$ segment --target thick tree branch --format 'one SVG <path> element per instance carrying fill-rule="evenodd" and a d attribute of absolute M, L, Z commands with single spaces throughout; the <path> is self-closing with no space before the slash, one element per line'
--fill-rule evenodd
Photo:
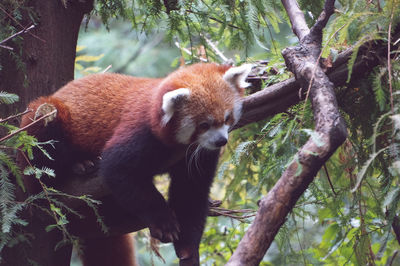
<path fill-rule="evenodd" d="M 339 112 L 334 91 L 334 86 L 318 63 L 322 37 L 321 39 L 322 28 L 303 36 L 299 34 L 300 46 L 287 48 L 282 53 L 289 69 L 293 72 L 303 88 L 310 87 L 310 99 L 312 104 L 315 122 L 315 136 L 309 139 L 296 155 L 273 188 L 260 202 L 260 208 L 253 222 L 242 239 L 227 265 L 258 265 L 268 249 L 285 220 L 287 215 L 293 208 L 298 199 L 308 187 L 319 170 L 339 146 L 343 143 L 347 136 L 345 124 Z M 294 17 L 291 8 L 288 12 L 292 25 L 296 25 L 298 18 L 300 26 L 303 22 L 303 17 L 298 14 Z M 325 6 L 329 10 L 329 4 L 333 6 L 334 1 L 328 0 Z M 329 20 L 328 16 L 322 20 Z M 326 12 L 325 17 L 330 13 Z M 302 40 L 312 40 L 311 42 Z"/>
<path fill-rule="evenodd" d="M 330 17 L 334 12 L 334 4 L 335 0 L 327 0 L 325 3 L 324 8 L 317 20 L 317 21 L 310 31 L 311 31 L 311 35 L 314 35 L 318 33 L 321 33 L 323 28 L 325 27 Z"/>
<path fill-rule="evenodd" d="M 251 123 L 256 122 L 286 110 L 290 107 L 304 99 L 303 95 L 305 91 L 301 89 L 300 82 L 296 81 L 294 77 L 290 79 L 280 82 L 265 88 L 244 98 L 243 103 L 243 114 L 239 122 L 236 124 L 235 129 L 239 128 Z M 385 49 L 382 46 L 383 42 L 368 42 L 360 47 L 357 59 L 354 64 L 353 68 L 352 77 L 363 76 L 371 71 L 375 66 L 379 64 L 379 57 L 386 53 Z M 332 66 L 327 72 L 330 81 L 333 82 L 335 87 L 343 86 L 347 83 L 348 71 L 347 63 L 353 51 L 352 47 L 339 54 Z M 248 81 L 254 84 L 258 83 L 257 76 Z M 369 52 L 373 49 L 374 53 Z"/>
<path fill-rule="evenodd" d="M 310 30 L 307 25 L 303 12 L 301 11 L 299 6 L 296 0 L 282 0 L 282 3 L 289 17 L 292 27 L 292 29 L 294 33 L 299 39 L 301 41 L 309 34 Z"/>

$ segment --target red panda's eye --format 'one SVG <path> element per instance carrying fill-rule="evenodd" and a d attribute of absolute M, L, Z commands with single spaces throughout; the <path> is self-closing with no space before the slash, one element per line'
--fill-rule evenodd
<path fill-rule="evenodd" d="M 227 123 L 231 118 L 231 114 L 230 114 L 228 115 L 227 115 L 225 119 L 225 123 Z"/>
<path fill-rule="evenodd" d="M 199 129 L 202 130 L 206 131 L 206 130 L 210 129 L 211 125 L 207 122 L 203 122 L 199 124 Z"/>

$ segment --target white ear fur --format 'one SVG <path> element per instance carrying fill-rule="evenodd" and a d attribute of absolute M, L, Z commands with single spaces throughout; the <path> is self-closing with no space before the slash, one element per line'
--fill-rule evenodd
<path fill-rule="evenodd" d="M 254 65 L 252 64 L 244 64 L 238 67 L 233 67 L 227 70 L 223 76 L 223 79 L 235 88 L 245 88 L 251 85 L 251 84 L 245 81 L 250 72 Z"/>
<path fill-rule="evenodd" d="M 190 94 L 190 90 L 186 88 L 180 88 L 166 93 L 163 95 L 162 108 L 163 112 L 164 110 L 164 114 L 161 121 L 162 126 L 164 126 L 169 122 L 173 115 L 174 114 L 177 101 L 184 98 L 188 98 Z"/>

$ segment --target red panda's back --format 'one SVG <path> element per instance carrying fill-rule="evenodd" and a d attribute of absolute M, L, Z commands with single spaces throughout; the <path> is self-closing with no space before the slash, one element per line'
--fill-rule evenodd
<path fill-rule="evenodd" d="M 148 102 L 147 98 L 151 97 L 151 91 L 159 84 L 159 79 L 137 78 L 124 75 L 107 73 L 91 75 L 71 82 L 52 95 L 52 97 L 60 100 L 68 109 L 70 116 L 70 120 L 66 123 L 63 126 L 73 144 L 85 151 L 95 154 L 99 154 L 105 143 L 111 136 L 119 122 L 124 109 L 129 108 L 128 104 L 134 104 L 146 109 L 144 102 Z"/>

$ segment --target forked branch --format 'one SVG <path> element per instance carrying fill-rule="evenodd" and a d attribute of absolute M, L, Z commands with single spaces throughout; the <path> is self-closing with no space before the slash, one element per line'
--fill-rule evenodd
<path fill-rule="evenodd" d="M 334 85 L 317 63 L 321 45 L 322 26 L 324 26 L 332 13 L 334 1 L 327 0 L 324 10 L 320 16 L 316 24 L 310 32 L 307 26 L 296 1 L 292 0 L 282 0 L 291 21 L 294 33 L 298 36 L 300 42 L 299 46 L 287 48 L 282 52 L 287 66 L 295 75 L 302 88 L 310 88 L 310 99 L 312 104 L 315 122 L 315 138 L 310 138 L 294 157 L 293 161 L 289 165 L 273 188 L 260 202 L 260 207 L 253 222 L 230 259 L 227 265 L 258 265 L 264 256 L 286 218 L 287 214 L 294 208 L 296 202 L 306 189 L 322 166 L 339 146 L 343 143 L 347 136 L 344 120 L 340 116 L 334 92 Z"/>

